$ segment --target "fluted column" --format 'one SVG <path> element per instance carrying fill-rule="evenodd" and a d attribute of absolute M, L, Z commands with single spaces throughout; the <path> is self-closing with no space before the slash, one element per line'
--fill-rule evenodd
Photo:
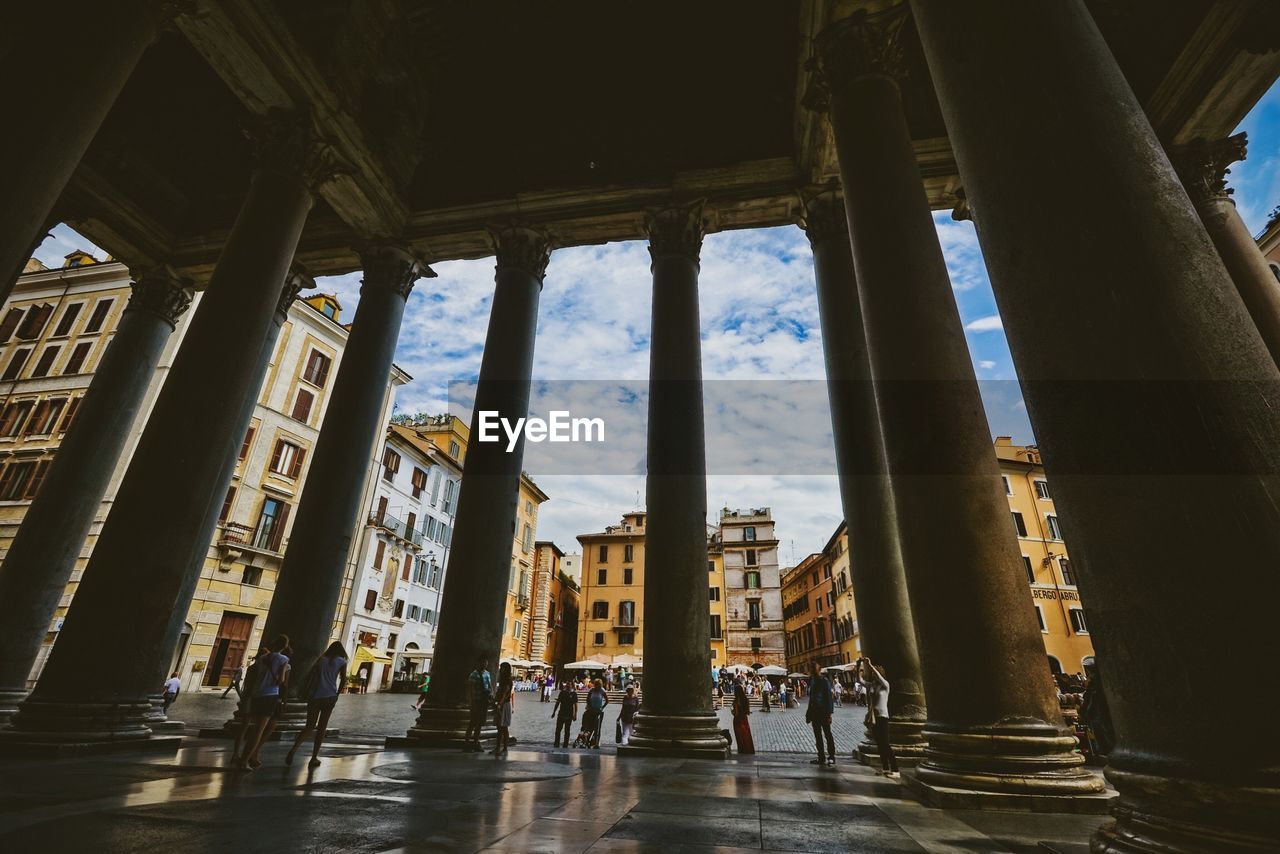
<path fill-rule="evenodd" d="M 107 114 L 148 46 L 154 41 L 164 20 L 180 9 L 176 3 L 145 0 L 105 3 L 95 0 L 76 0 L 57 4 L 29 4 L 10 21 L 17 37 L 0 58 L 0 114 L 26 126 L 28 131 L 0 133 L 0 162 L 5 170 L 5 201 L 0 207 L 0 305 L 7 299 L 38 235 Z M 51 35 L 56 34 L 58 61 L 50 61 Z"/>
<path fill-rule="evenodd" d="M 481 442 L 477 419 L 482 411 L 495 412 L 512 423 L 528 414 L 538 303 L 550 252 L 549 239 L 542 231 L 514 224 L 492 232 L 496 251 L 496 287 L 480 370 L 460 492 L 448 572 L 441 600 L 430 688 L 415 725 L 408 731 L 407 741 L 422 745 L 445 744 L 462 739 L 468 722 L 466 679 L 481 654 L 487 655 L 491 669 L 496 670 L 501 644 L 524 447 L 523 437 L 509 453 L 506 442 Z"/>
<path fill-rule="evenodd" d="M 1100 793 L 1102 778 L 1085 770 L 1073 736 L 1063 723 L 1028 589 L 973 367 L 903 112 L 899 82 L 902 50 L 899 36 L 906 9 L 901 5 L 873 16 L 860 11 L 828 27 L 815 45 L 820 75 L 827 87 L 853 253 L 909 589 L 929 703 L 924 735 L 928 744 L 915 776 L 928 787 L 1029 794 Z"/>
<path fill-rule="evenodd" d="M 1172 161 L 1206 230 L 1238 291 L 1273 359 L 1280 365 L 1280 284 L 1237 210 L 1225 178 L 1232 164 L 1245 159 L 1247 152 L 1247 135 L 1241 133 L 1224 139 L 1192 143 L 1170 151 Z"/>
<path fill-rule="evenodd" d="M 26 693 L 27 679 L 138 415 L 163 350 L 178 320 L 191 304 L 191 282 L 166 266 L 142 271 L 135 275 L 132 296 L 78 409 L 75 421 L 61 442 L 38 496 L 33 500 L 0 569 L 0 601 L 5 629 L 0 634 L 0 718 L 8 719 Z"/>
<path fill-rule="evenodd" d="M 266 639 L 287 633 L 291 640 L 298 668 L 305 669 L 328 645 L 353 533 L 356 527 L 370 459 L 384 431 L 383 414 L 387 385 L 407 299 L 418 277 L 435 275 L 410 248 L 388 242 L 379 242 L 360 247 L 363 275 L 359 304 L 331 393 L 263 631 Z"/>
<path fill-rule="evenodd" d="M 316 142 L 307 119 L 282 115 L 258 128 L 263 156 L 212 277 L 155 404 L 38 684 L 13 718 L 11 738 L 65 742 L 140 739 L 149 737 L 147 696 L 154 692 L 178 639 L 270 358 L 269 344 L 301 282 L 287 273 L 318 184 L 335 168 L 328 148 Z M 111 667 L 85 667 L 99 658 L 107 642 L 113 650 Z"/>
<path fill-rule="evenodd" d="M 708 676 L 711 666 L 708 610 L 706 471 L 698 290 L 701 245 L 704 235 L 703 202 L 652 211 L 647 220 L 653 287 L 647 451 L 644 622 L 645 691 L 628 748 L 619 748 L 619 755 L 683 755 L 725 758 L 728 747 L 711 706 Z"/>
<path fill-rule="evenodd" d="M 1274 659 L 1274 604 L 1280 594 L 1280 374 L 1227 269 L 1084 3 L 986 4 L 915 0 L 912 5 L 960 171 L 978 223 L 983 253 L 1077 572 L 1118 741 L 1105 773 L 1119 792 L 1114 824 L 1102 827 L 1092 842 L 1098 852 L 1254 852 L 1280 850 L 1280 740 L 1275 739 L 1273 705 L 1264 700 Z M 1206 703 L 1205 684 L 1243 687 L 1231 701 Z M 1053 185 L 1069 189 L 1044 202 L 1045 164 L 1051 164 Z M 1194 632 L 1185 632 L 1175 615 L 1194 614 Z"/>
<path fill-rule="evenodd" d="M 849 531 L 850 571 L 863 653 L 885 668 L 889 682 L 890 740 L 898 758 L 918 758 L 924 751 L 922 731 L 927 714 L 917 641 L 907 589 L 892 489 L 889 477 L 843 200 L 835 187 L 810 195 L 805 201 L 803 226 L 812 245 L 842 508 Z M 869 732 L 858 750 L 866 758 L 878 755 L 879 750 Z"/>

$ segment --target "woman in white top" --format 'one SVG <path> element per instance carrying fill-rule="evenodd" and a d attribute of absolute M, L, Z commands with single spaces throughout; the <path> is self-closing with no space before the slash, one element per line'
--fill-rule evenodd
<path fill-rule="evenodd" d="M 877 773 L 893 778 L 898 777 L 898 768 L 889 737 L 889 717 L 888 702 L 890 686 L 881 669 L 873 665 L 870 659 L 864 657 L 859 661 L 857 670 L 859 682 L 866 688 L 868 715 L 872 720 L 873 735 L 880 755 L 882 770 Z"/>
<path fill-rule="evenodd" d="M 315 730 L 312 756 L 308 767 L 315 768 L 321 764 L 318 755 L 326 734 L 327 726 L 337 699 L 340 686 L 345 679 L 348 657 L 342 645 L 335 640 L 315 662 L 301 686 L 299 697 L 307 701 L 307 718 L 303 729 L 299 731 L 292 747 L 284 758 L 287 765 L 291 765 L 297 750 L 310 731 Z"/>

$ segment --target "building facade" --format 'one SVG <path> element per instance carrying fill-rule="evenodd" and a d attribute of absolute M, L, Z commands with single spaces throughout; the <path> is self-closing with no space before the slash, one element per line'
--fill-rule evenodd
<path fill-rule="evenodd" d="M 512 555 L 505 609 L 504 629 L 500 655 L 503 659 L 528 660 L 528 633 L 532 616 L 532 600 L 538 508 L 549 498 L 527 474 L 521 472 L 515 528 L 512 544 Z"/>
<path fill-rule="evenodd" d="M 726 657 L 729 664 L 786 666 L 786 652 L 778 546 L 770 508 L 734 510 L 726 508 L 721 511 L 719 523 L 724 569 L 726 628 L 725 637 Z"/>
<path fill-rule="evenodd" d="M 527 641 L 523 658 L 538 663 L 544 663 L 557 668 L 574 660 L 577 631 L 579 591 L 577 582 L 565 573 L 561 562 L 565 554 L 553 543 L 539 540 L 536 544 L 531 606 L 528 611 L 525 633 Z"/>
<path fill-rule="evenodd" d="M 782 593 L 786 647 L 786 666 L 789 672 L 808 673 L 811 665 L 815 662 L 821 667 L 844 663 L 840 642 L 837 636 L 836 596 L 832 581 L 832 562 L 826 551 L 810 555 L 794 567 L 784 569 L 782 577 Z"/>

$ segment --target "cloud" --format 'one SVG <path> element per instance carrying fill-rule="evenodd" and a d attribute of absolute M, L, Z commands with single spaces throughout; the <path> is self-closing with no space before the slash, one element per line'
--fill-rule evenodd
<path fill-rule="evenodd" d="M 1001 318 L 997 315 L 990 315 L 975 319 L 964 326 L 966 330 L 972 332 L 981 332 L 1002 331 L 1003 328 Z"/>
<path fill-rule="evenodd" d="M 982 370 L 993 370 L 997 364 L 994 360 L 981 360 L 977 362 L 978 368 Z"/>

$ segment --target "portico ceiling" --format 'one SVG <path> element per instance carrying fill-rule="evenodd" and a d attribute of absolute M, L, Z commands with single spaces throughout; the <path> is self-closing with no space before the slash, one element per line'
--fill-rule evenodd
<path fill-rule="evenodd" d="M 342 176 L 324 188 L 299 247 L 298 259 L 317 275 L 347 272 L 359 266 L 351 243 L 372 236 L 404 236 L 433 261 L 493 254 L 486 226 L 516 217 L 546 227 L 560 247 L 642 237 L 644 210 L 669 199 L 706 197 L 713 230 L 785 224 L 796 220 L 796 190 L 837 174 L 826 118 L 801 105 L 811 84 L 805 65 L 814 33 L 861 5 L 851 0 L 744 0 L 647 4 L 352 0 L 193 0 L 190 9 L 146 55 L 107 119 L 55 213 L 130 265 L 169 260 L 200 280 L 210 273 L 247 187 L 254 157 L 242 127 L 272 110 L 305 110 L 345 164 Z M 1271 4 L 1257 0 L 1091 0 L 1089 7 L 1163 139 L 1176 142 L 1226 135 L 1280 73 L 1280 53 L 1256 42 Z M 903 36 L 908 71 L 903 100 L 930 202 L 938 210 L 954 206 L 959 180 L 919 42 L 909 24 Z M 1059 191 L 1045 174 L 1046 198 Z"/>

